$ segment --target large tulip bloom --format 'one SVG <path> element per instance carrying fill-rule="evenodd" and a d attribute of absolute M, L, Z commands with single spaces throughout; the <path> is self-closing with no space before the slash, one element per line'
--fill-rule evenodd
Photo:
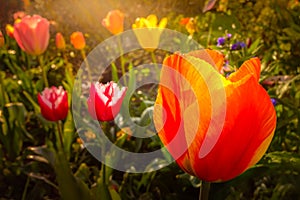
<path fill-rule="evenodd" d="M 115 35 L 120 33 L 123 32 L 124 28 L 124 14 L 119 10 L 113 10 L 109 12 L 108 12 L 107 16 L 102 21 L 102 25 L 113 34 Z"/>
<path fill-rule="evenodd" d="M 46 19 L 38 15 L 34 15 L 32 16 L 26 15 L 28 16 L 23 17 L 20 22 L 14 24 L 14 28 L 13 35 L 18 44 L 22 50 L 29 54 L 34 55 L 39 55 L 43 53 L 47 49 L 49 41 L 50 36 L 49 29 L 49 21 Z"/>
<path fill-rule="evenodd" d="M 154 114 L 154 122 L 160 138 L 180 167 L 188 173 L 206 181 L 216 182 L 229 180 L 239 175 L 258 162 L 266 151 L 272 139 L 276 124 L 276 114 L 270 98 L 265 90 L 258 82 L 260 74 L 260 59 L 252 58 L 243 63 L 241 67 L 226 79 L 218 72 L 223 64 L 223 58 L 219 53 L 209 50 L 190 52 L 186 55 L 175 54 L 166 58 L 161 73 L 161 79 Z"/>
<path fill-rule="evenodd" d="M 44 118 L 50 121 L 55 121 L 62 120 L 66 118 L 68 113 L 68 98 L 67 93 L 61 86 L 57 88 L 57 87 L 52 86 L 51 88 L 45 88 L 42 94 L 38 94 L 38 102 L 40 106 L 41 112 Z"/>
<path fill-rule="evenodd" d="M 89 112 L 92 117 L 100 121 L 109 121 L 113 120 L 117 113 L 120 111 L 123 99 L 124 99 L 127 89 L 127 87 L 118 88 L 120 87 L 115 83 L 111 81 L 110 83 L 104 84 L 100 83 L 92 84 L 90 90 L 90 95 L 87 101 L 88 109 Z"/>

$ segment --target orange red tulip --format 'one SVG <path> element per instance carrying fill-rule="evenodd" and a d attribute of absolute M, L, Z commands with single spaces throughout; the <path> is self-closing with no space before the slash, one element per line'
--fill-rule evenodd
<path fill-rule="evenodd" d="M 80 50 L 84 49 L 86 45 L 85 39 L 83 33 L 78 31 L 74 32 L 73 32 L 70 37 L 71 44 L 72 44 L 75 49 Z"/>
<path fill-rule="evenodd" d="M 34 55 L 39 55 L 43 53 L 44 53 L 48 46 L 50 36 L 49 29 L 49 21 L 46 19 L 38 15 L 34 15 L 32 16 L 28 15 L 19 20 L 21 21 L 19 22 L 14 24 L 14 28 L 13 35 L 18 44 L 22 50 L 29 54 Z"/>
<path fill-rule="evenodd" d="M 200 50 L 184 55 L 175 54 L 166 58 L 161 73 L 161 79 L 154 112 L 154 121 L 159 137 L 181 168 L 188 173 L 206 181 L 215 182 L 230 180 L 241 174 L 260 160 L 266 151 L 273 137 L 276 124 L 276 114 L 270 98 L 264 88 L 258 83 L 260 74 L 260 60 L 255 58 L 245 61 L 239 69 L 227 78 L 218 73 L 223 64 L 223 57 L 217 52 L 210 50 Z"/>
<path fill-rule="evenodd" d="M 102 21 L 102 25 L 113 34 L 115 35 L 119 33 L 123 32 L 124 28 L 124 14 L 119 10 L 113 10 L 109 12 L 108 12 L 107 16 Z"/>

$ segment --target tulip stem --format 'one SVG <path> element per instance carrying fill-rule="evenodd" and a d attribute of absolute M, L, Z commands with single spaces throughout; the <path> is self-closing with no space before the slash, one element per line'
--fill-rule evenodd
<path fill-rule="evenodd" d="M 88 78 L 90 82 L 91 81 L 92 83 L 92 78 L 91 71 L 88 61 L 86 57 L 86 54 L 83 48 L 81 51 L 81 53 L 82 57 L 86 66 L 88 74 Z"/>
<path fill-rule="evenodd" d="M 42 55 L 39 55 L 38 58 L 40 65 L 40 66 L 42 70 L 42 74 L 44 82 L 45 87 L 49 87 L 47 76 L 47 73 L 46 66 L 44 66 L 43 57 Z"/>
<path fill-rule="evenodd" d="M 123 54 L 123 50 L 122 46 L 121 37 L 120 35 L 117 36 L 118 40 L 118 43 L 120 51 L 120 55 L 121 67 L 122 75 L 124 80 L 124 84 L 127 85 L 127 83 L 125 75 L 126 71 L 125 68 L 125 64 Z"/>
<path fill-rule="evenodd" d="M 210 184 L 211 184 L 210 182 L 202 181 L 201 188 L 200 186 L 199 200 L 208 200 L 209 198 Z"/>
<path fill-rule="evenodd" d="M 56 139 L 59 139 L 62 151 L 64 152 L 63 138 L 62 135 L 63 133 L 62 132 L 61 121 L 59 120 L 55 123 L 57 124 L 58 134 L 58 138 Z"/>
<path fill-rule="evenodd" d="M 151 55 L 153 63 L 154 63 L 155 69 L 157 74 L 155 75 L 158 77 L 156 77 L 158 81 L 160 77 L 159 70 L 156 57 L 154 53 L 154 49 L 152 52 L 151 50 Z"/>

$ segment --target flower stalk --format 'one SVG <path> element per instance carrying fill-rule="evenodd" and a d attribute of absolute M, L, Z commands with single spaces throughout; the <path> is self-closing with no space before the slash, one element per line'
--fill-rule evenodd
<path fill-rule="evenodd" d="M 46 87 L 49 87 L 48 79 L 47 78 L 47 74 L 48 70 L 47 70 L 45 65 L 44 67 L 43 55 L 39 55 L 38 58 L 40 66 L 42 70 L 42 75 L 44 83 L 45 88 Z"/>
<path fill-rule="evenodd" d="M 207 200 L 209 199 L 209 195 L 210 187 L 211 183 L 210 182 L 202 181 L 201 188 L 200 186 L 199 200 Z"/>
<path fill-rule="evenodd" d="M 57 128 L 58 132 L 57 130 L 57 134 L 56 136 L 59 141 L 60 145 L 61 148 L 58 149 L 60 149 L 64 152 L 63 136 L 61 121 L 62 120 L 58 120 L 56 123 Z"/>
<path fill-rule="evenodd" d="M 84 49 L 80 49 L 82 50 L 80 51 L 85 64 L 87 69 L 88 77 L 89 81 L 93 82 L 92 81 L 92 78 L 91 71 L 88 61 L 86 57 L 86 54 Z"/>

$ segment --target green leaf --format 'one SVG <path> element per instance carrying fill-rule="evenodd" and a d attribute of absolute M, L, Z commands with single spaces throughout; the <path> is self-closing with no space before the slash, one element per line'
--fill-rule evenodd
<path fill-rule="evenodd" d="M 55 164 L 54 168 L 57 176 L 56 177 L 58 184 L 59 190 L 61 197 L 61 199 L 66 200 L 90 200 L 91 198 L 90 192 L 87 185 L 82 181 L 74 176 L 71 171 L 69 164 L 64 154 L 65 153 L 59 152 L 56 155 Z"/>
<path fill-rule="evenodd" d="M 86 182 L 87 181 L 89 180 L 89 177 L 91 173 L 89 167 L 85 164 L 87 163 L 81 163 L 81 164 L 78 169 L 75 173 L 74 175 L 81 180 Z"/>
<path fill-rule="evenodd" d="M 273 166 L 282 165 L 283 163 L 289 166 L 289 168 L 291 167 L 298 170 L 300 173 L 300 155 L 296 153 L 283 151 L 275 151 L 277 152 L 272 152 L 265 155 L 266 160 L 268 160 L 268 166 Z"/>
<path fill-rule="evenodd" d="M 32 97 L 27 91 L 23 91 L 23 94 L 32 105 L 36 114 L 40 113 L 40 108 L 38 104 L 34 101 Z"/>
<path fill-rule="evenodd" d="M 74 140 L 75 136 L 75 127 L 73 119 L 72 113 L 69 111 L 66 119 L 64 123 L 63 131 L 64 149 L 67 155 L 67 159 L 71 158 L 70 157 L 72 144 Z"/>
<path fill-rule="evenodd" d="M 112 199 L 113 200 L 121 200 L 121 198 L 119 194 L 117 193 L 115 189 L 111 188 L 109 188 L 110 195 Z"/>
<path fill-rule="evenodd" d="M 255 55 L 259 50 L 262 46 L 261 47 L 261 42 L 262 42 L 260 38 L 259 38 L 255 40 L 247 50 L 248 54 L 253 55 Z"/>
<path fill-rule="evenodd" d="M 55 154 L 54 149 L 50 146 L 42 145 L 44 146 L 28 147 L 29 152 L 30 151 L 31 151 L 40 156 L 40 157 L 38 157 L 34 155 L 29 155 L 29 158 L 40 162 L 46 162 L 52 165 L 53 167 L 55 164 Z M 45 159 L 42 159 L 43 157 Z M 42 158 L 40 158 L 41 156 Z"/>
<path fill-rule="evenodd" d="M 103 182 L 102 181 L 98 181 L 97 185 L 91 189 L 91 193 L 92 197 L 93 200 L 99 200 L 97 199 L 101 198 L 101 200 L 112 200 L 111 194 L 107 186 L 108 185 L 103 184 Z M 115 197 L 115 194 L 114 195 Z"/>
<path fill-rule="evenodd" d="M 9 103 L 4 106 L 3 111 L 3 117 L 2 119 L 4 123 L 2 125 L 2 134 L 1 139 L 7 151 L 8 155 L 11 159 L 15 159 L 20 153 L 22 149 L 23 144 L 24 130 L 25 116 L 26 112 L 25 108 L 22 103 Z"/>

